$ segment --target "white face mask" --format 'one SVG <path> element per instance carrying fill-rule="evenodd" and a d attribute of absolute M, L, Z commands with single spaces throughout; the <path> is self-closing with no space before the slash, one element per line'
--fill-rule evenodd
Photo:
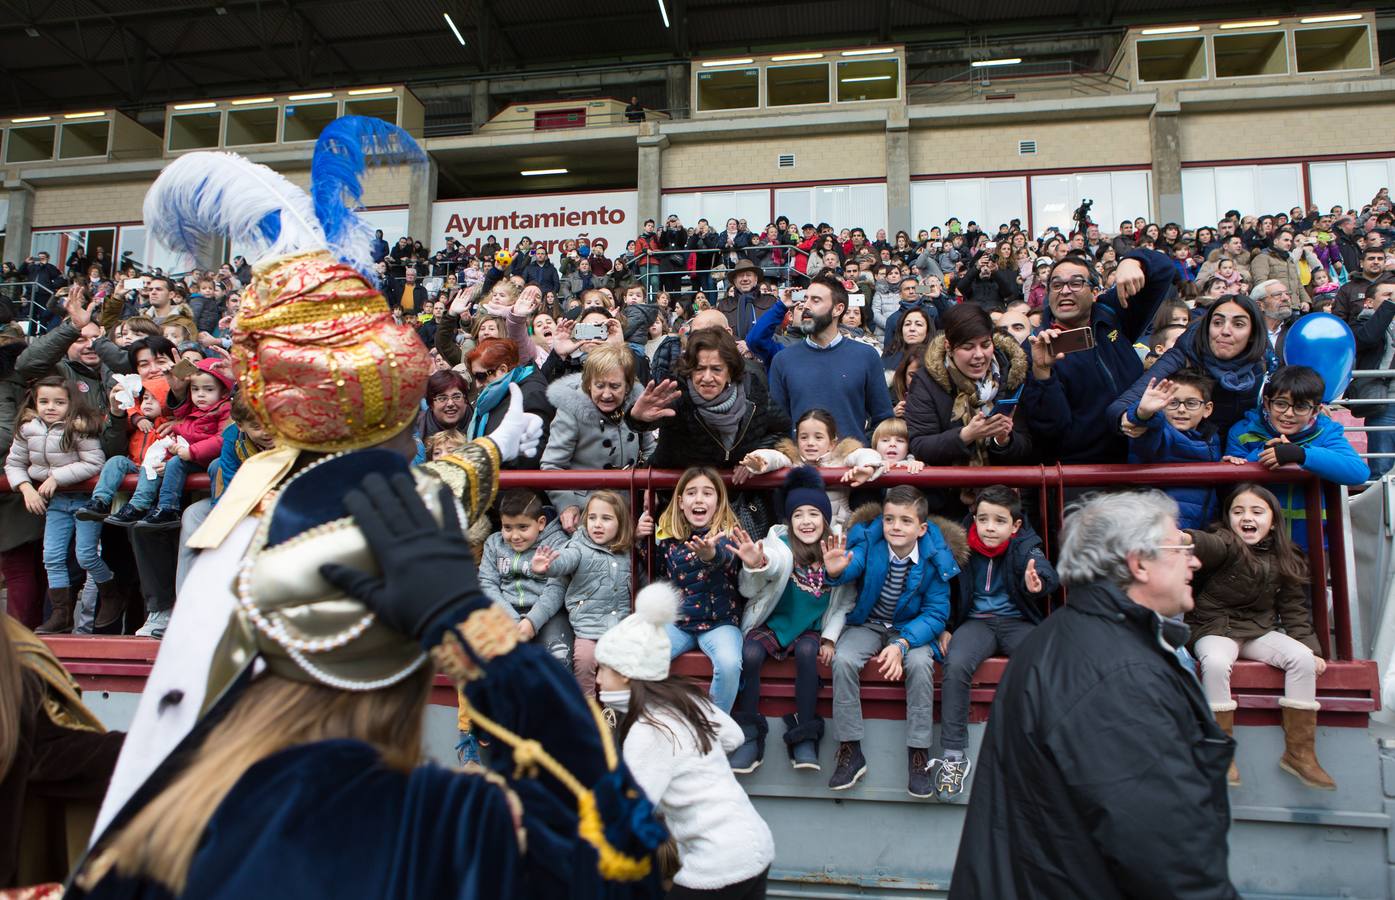
<path fill-rule="evenodd" d="M 627 712 L 631 696 L 631 690 L 627 688 L 622 690 L 612 691 L 599 691 L 599 700 L 603 705 L 611 708 L 620 713 Z"/>

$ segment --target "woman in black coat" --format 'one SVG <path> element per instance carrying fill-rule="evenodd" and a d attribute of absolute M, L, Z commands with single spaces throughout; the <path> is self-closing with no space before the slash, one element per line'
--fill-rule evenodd
<path fill-rule="evenodd" d="M 731 334 L 722 329 L 708 328 L 691 333 L 675 373 L 678 379 L 649 385 L 627 413 L 627 422 L 635 431 L 660 430 L 652 465 L 661 468 L 686 468 L 692 466 L 709 466 L 731 470 L 752 450 L 773 447 L 776 441 L 789 436 L 791 428 L 787 413 L 772 404 L 764 381 L 757 371 L 747 369 Z"/>

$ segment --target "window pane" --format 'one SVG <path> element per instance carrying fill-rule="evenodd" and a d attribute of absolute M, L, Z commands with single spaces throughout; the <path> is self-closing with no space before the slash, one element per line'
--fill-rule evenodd
<path fill-rule="evenodd" d="M 828 65 L 824 63 L 815 64 L 769 67 L 766 74 L 768 106 L 776 106 L 829 103 Z"/>
<path fill-rule="evenodd" d="M 379 118 L 394 125 L 398 124 L 397 120 L 398 102 L 396 97 L 349 100 L 345 101 L 345 115 L 358 115 Z"/>
<path fill-rule="evenodd" d="M 758 68 L 746 68 L 698 73 L 697 97 L 699 110 L 721 110 L 755 108 L 759 105 L 758 88 Z"/>
<path fill-rule="evenodd" d="M 59 152 L 60 158 L 65 159 L 99 156 L 105 156 L 107 152 L 110 123 L 106 121 L 63 125 Z"/>
<path fill-rule="evenodd" d="M 226 146 L 238 146 L 276 143 L 279 109 L 275 106 L 252 109 L 233 109 L 228 112 L 227 130 L 225 142 Z"/>
<path fill-rule="evenodd" d="M 316 140 L 325 126 L 338 117 L 338 102 L 328 102 L 326 103 L 311 103 L 285 106 L 283 136 L 283 142 L 311 141 Z"/>
<path fill-rule="evenodd" d="M 1262 75 L 1282 75 L 1288 72 L 1286 37 L 1282 31 L 1255 34 L 1217 35 L 1213 37 L 1217 78 L 1227 78 Z"/>
<path fill-rule="evenodd" d="M 838 93 L 837 98 L 839 102 L 895 99 L 899 94 L 899 64 L 897 58 L 887 58 L 844 62 L 838 62 Z"/>
<path fill-rule="evenodd" d="M 1298 72 L 1333 71 L 1370 68 L 1371 64 L 1370 47 L 1367 25 L 1345 27 L 1299 30 L 1295 31 L 1295 45 Z"/>
<path fill-rule="evenodd" d="M 1206 64 L 1203 37 L 1140 41 L 1136 44 L 1138 80 L 1142 82 L 1203 79 L 1206 75 Z"/>
<path fill-rule="evenodd" d="M 172 116 L 167 137 L 168 147 L 172 151 L 215 148 L 219 146 L 222 112 L 216 112 L 184 114 Z"/>
<path fill-rule="evenodd" d="M 55 128 L 50 125 L 38 127 L 14 128 L 9 130 L 6 152 L 6 163 L 31 162 L 51 159 L 53 155 Z"/>

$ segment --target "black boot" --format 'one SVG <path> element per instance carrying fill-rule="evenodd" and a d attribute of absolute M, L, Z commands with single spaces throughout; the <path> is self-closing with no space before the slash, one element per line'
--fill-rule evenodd
<path fill-rule="evenodd" d="M 120 623 L 125 614 L 129 597 L 128 591 L 121 588 L 114 578 L 97 585 L 99 598 L 98 607 L 94 628 L 100 630 L 106 629 L 115 624 Z"/>
<path fill-rule="evenodd" d="M 801 723 L 796 714 L 782 716 L 786 728 L 783 737 L 788 749 L 792 767 L 796 769 L 806 769 L 814 771 L 821 771 L 819 760 L 819 743 L 824 733 L 824 720 L 816 714 L 810 721 Z"/>
<path fill-rule="evenodd" d="M 733 773 L 748 774 L 753 772 L 762 764 L 768 725 L 764 717 L 760 715 L 753 717 L 738 713 L 734 718 L 741 727 L 746 741 L 728 756 Z"/>
<path fill-rule="evenodd" d="M 93 497 L 90 501 L 74 513 L 75 518 L 82 521 L 104 521 L 110 513 L 111 509 L 110 502 Z"/>
<path fill-rule="evenodd" d="M 73 616 L 74 601 L 71 588 L 67 587 L 60 588 L 50 588 L 48 593 L 51 609 L 49 616 L 35 631 L 36 634 L 57 634 L 71 632 L 74 623 Z"/>

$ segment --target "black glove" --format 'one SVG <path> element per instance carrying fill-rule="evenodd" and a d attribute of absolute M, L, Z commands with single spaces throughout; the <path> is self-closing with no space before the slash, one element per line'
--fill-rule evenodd
<path fill-rule="evenodd" d="M 383 571 L 379 578 L 353 568 L 332 563 L 321 566 L 320 573 L 326 581 L 365 604 L 395 630 L 420 641 L 434 621 L 454 607 L 487 602 L 479 587 L 475 562 L 457 517 L 455 499 L 444 487 L 440 490 L 445 519 L 439 526 L 418 494 L 412 476 L 398 473 L 390 481 L 377 473 L 366 476 L 359 488 L 349 491 L 343 500 Z"/>
<path fill-rule="evenodd" d="M 1305 461 L 1306 452 L 1303 447 L 1290 443 L 1285 442 L 1274 445 L 1275 459 L 1281 465 L 1293 463 L 1301 465 Z"/>

